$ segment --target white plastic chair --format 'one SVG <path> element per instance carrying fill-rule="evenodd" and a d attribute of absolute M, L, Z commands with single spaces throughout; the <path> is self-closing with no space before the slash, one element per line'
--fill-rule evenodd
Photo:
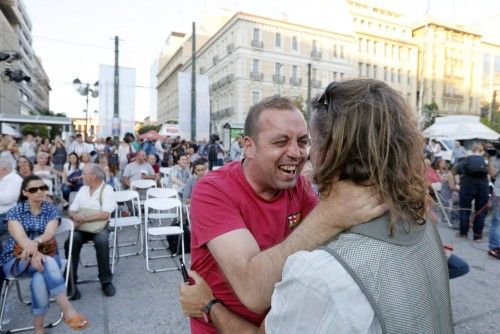
<path fill-rule="evenodd" d="M 74 225 L 72 220 L 66 218 L 62 218 L 55 235 L 57 238 L 62 239 L 62 234 L 69 233 L 69 248 L 68 259 L 61 259 L 61 274 L 66 270 L 65 284 L 67 288 L 70 275 L 71 257 L 71 252 L 73 245 L 73 239 Z M 7 277 L 4 281 L 4 287 L 0 299 L 1 303 L 0 312 L 0 333 L 4 333 L 2 322 L 6 302 L 8 298 L 10 289 L 12 284 L 16 284 L 17 296 L 22 303 L 27 305 L 31 304 L 31 300 L 24 300 L 21 290 L 20 283 L 21 280 L 27 280 L 32 278 L 30 277 Z M 44 328 L 51 328 L 57 326 L 62 320 L 63 314 L 61 311 L 59 319 L 56 320 L 44 325 Z M 7 331 L 7 333 L 14 333 L 26 331 L 35 329 L 32 325 L 28 327 L 18 328 Z M 51 298 L 51 302 L 55 301 Z M 60 255 L 62 253 L 58 250 Z"/>
<path fill-rule="evenodd" d="M 149 188 L 146 192 L 146 199 L 153 198 L 174 198 L 179 199 L 178 191 L 173 188 Z M 149 218 L 152 219 L 166 218 L 171 219 L 177 218 L 177 215 L 174 213 L 150 213 Z"/>
<path fill-rule="evenodd" d="M 110 219 L 109 227 L 113 229 L 113 240 L 112 265 L 111 272 L 114 273 L 115 262 L 117 263 L 120 257 L 125 257 L 138 255 L 143 252 L 143 238 L 142 215 L 140 205 L 140 200 L 138 192 L 133 190 L 124 190 L 120 191 L 116 191 L 115 196 L 116 202 L 131 202 L 132 211 L 130 216 L 124 217 L 119 216 L 119 207 L 116 208 L 114 218 Z M 133 242 L 118 244 L 118 228 L 130 227 L 132 226 L 138 227 L 137 232 L 137 240 Z M 137 251 L 132 253 L 120 254 L 118 248 L 123 247 L 134 246 L 140 243 L 140 247 L 138 247 Z"/>
<path fill-rule="evenodd" d="M 156 188 L 157 184 L 155 180 L 145 179 L 141 179 L 137 180 L 132 180 L 130 183 L 130 188 L 133 190 L 137 190 L 140 195 L 140 197 L 141 197 L 141 190 L 145 190 L 151 188 Z M 141 206 L 144 204 L 145 198 L 140 198 L 140 202 Z"/>
<path fill-rule="evenodd" d="M 182 204 L 180 200 L 175 198 L 150 198 L 145 201 L 144 207 L 145 217 L 145 232 L 146 230 L 145 246 L 146 264 L 147 270 L 154 273 L 157 272 L 173 270 L 179 270 L 179 268 L 174 260 L 175 267 L 170 267 L 155 269 L 150 266 L 150 260 L 155 259 L 173 257 L 177 255 L 177 254 L 154 256 L 150 256 L 149 252 L 155 250 L 166 250 L 166 237 L 172 235 L 177 235 L 181 241 L 181 254 L 183 261 L 185 255 L 184 240 L 183 236 L 184 232 L 181 226 L 168 226 L 150 227 L 149 222 L 151 218 L 150 210 L 159 211 L 165 213 L 165 217 L 158 219 L 172 221 L 171 215 L 173 210 L 182 225 Z M 162 241 L 165 247 L 159 249 L 149 248 L 149 237 L 161 238 L 156 240 Z"/>
<path fill-rule="evenodd" d="M 160 174 L 161 178 L 160 182 L 162 186 L 167 187 L 169 183 L 170 174 L 172 169 L 172 167 L 160 167 Z"/>
<path fill-rule="evenodd" d="M 188 204 L 184 203 L 183 204 L 184 211 L 186 215 L 186 218 L 188 222 L 189 231 L 191 232 L 191 225 L 190 210 L 190 206 Z"/>

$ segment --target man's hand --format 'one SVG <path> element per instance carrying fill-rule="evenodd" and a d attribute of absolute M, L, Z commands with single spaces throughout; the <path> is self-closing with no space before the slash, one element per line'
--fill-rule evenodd
<path fill-rule="evenodd" d="M 76 213 L 72 215 L 72 220 L 74 221 L 75 227 L 76 227 L 78 223 L 78 226 L 84 223 L 85 219 L 84 215 L 79 213 Z"/>
<path fill-rule="evenodd" d="M 189 277 L 194 278 L 195 284 L 191 285 L 187 283 L 181 283 L 179 289 L 179 300 L 184 314 L 190 317 L 202 317 L 203 311 L 204 306 L 208 304 L 214 297 L 212 292 L 209 286 L 206 282 L 197 272 L 188 270 Z"/>
<path fill-rule="evenodd" d="M 357 224 L 367 222 L 385 213 L 389 208 L 383 201 L 381 197 L 373 186 L 366 186 L 358 185 L 350 181 L 337 181 L 332 184 L 331 193 L 327 196 L 321 196 L 320 200 L 315 210 L 321 217 L 321 223 L 334 223 L 336 228 L 346 229 Z"/>

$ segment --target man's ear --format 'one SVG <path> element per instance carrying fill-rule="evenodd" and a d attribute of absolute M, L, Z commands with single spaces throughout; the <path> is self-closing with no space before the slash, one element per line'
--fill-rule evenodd
<path fill-rule="evenodd" d="M 243 139 L 243 146 L 245 154 L 245 158 L 250 159 L 254 158 L 255 156 L 256 146 L 254 140 L 248 136 L 245 136 Z"/>

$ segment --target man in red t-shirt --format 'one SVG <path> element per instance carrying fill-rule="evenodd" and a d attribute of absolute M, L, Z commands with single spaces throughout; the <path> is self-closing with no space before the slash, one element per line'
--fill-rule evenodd
<path fill-rule="evenodd" d="M 199 181 L 193 191 L 191 207 L 192 233 L 191 245 L 192 269 L 196 271 L 208 282 L 217 299 L 198 308 L 204 310 L 204 318 L 191 318 L 191 333 L 196 334 L 217 333 L 210 319 L 210 308 L 220 302 L 233 312 L 259 327 L 269 307 L 274 284 L 280 280 L 284 262 L 288 256 L 300 250 L 311 250 L 319 246 L 348 226 L 367 221 L 381 214 L 385 210 L 379 199 L 367 193 L 365 188 L 357 187 L 349 183 L 339 182 L 340 186 L 319 201 L 318 210 L 313 209 L 318 201 L 308 182 L 299 174 L 307 158 L 308 133 L 304 118 L 289 98 L 274 96 L 263 100 L 251 108 L 245 122 L 245 136 L 244 141 L 245 159 L 228 165 L 209 174 Z M 190 316 L 201 316 L 194 313 Z"/>

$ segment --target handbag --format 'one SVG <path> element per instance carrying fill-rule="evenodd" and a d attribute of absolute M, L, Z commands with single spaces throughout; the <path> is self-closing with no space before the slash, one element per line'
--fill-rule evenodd
<path fill-rule="evenodd" d="M 32 260 L 28 260 L 28 263 L 23 271 L 20 273 L 16 273 L 15 270 L 22 259 L 21 256 L 23 249 L 17 242 L 13 249 L 13 254 L 16 259 L 14 263 L 11 268 L 11 274 L 15 276 L 20 276 L 24 275 L 27 271 L 29 267 L 29 262 Z M 55 238 L 49 240 L 38 245 L 38 250 L 41 254 L 53 257 L 57 251 L 57 242 Z"/>
<path fill-rule="evenodd" d="M 101 220 L 103 221 L 99 221 L 87 222 L 81 225 L 77 228 L 78 230 L 95 234 L 98 233 L 103 230 L 106 226 L 108 221 L 106 220 Z M 93 214 L 98 213 L 102 211 L 102 198 L 105 185 L 106 184 L 104 184 L 101 189 L 99 197 L 99 201 L 101 208 L 101 210 L 92 209 L 88 208 L 83 208 L 79 210 L 79 213 L 86 214 Z"/>

